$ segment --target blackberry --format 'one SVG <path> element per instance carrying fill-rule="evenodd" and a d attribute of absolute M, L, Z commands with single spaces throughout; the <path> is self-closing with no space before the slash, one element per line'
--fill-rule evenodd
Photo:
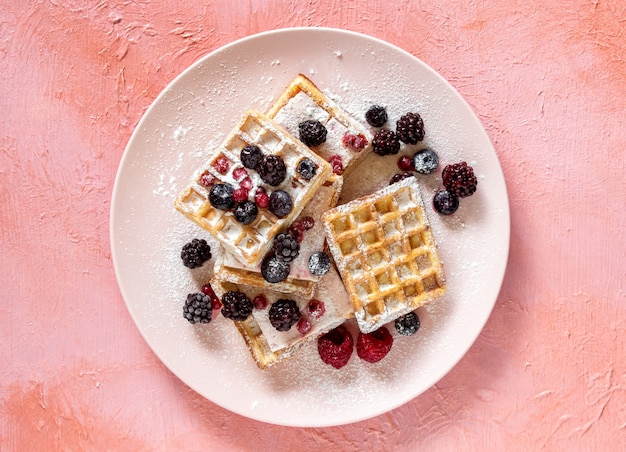
<path fill-rule="evenodd" d="M 396 319 L 394 325 L 397 332 L 402 335 L 406 336 L 410 336 L 415 334 L 418 330 L 420 326 L 420 320 L 415 312 L 410 312 Z"/>
<path fill-rule="evenodd" d="M 211 249 L 205 239 L 193 239 L 192 241 L 185 244 L 182 249 L 180 255 L 184 265 L 187 267 L 192 269 L 200 267 L 212 257 Z"/>
<path fill-rule="evenodd" d="M 244 167 L 251 169 L 255 169 L 263 157 L 263 154 L 259 147 L 255 145 L 248 145 L 241 150 L 240 155 L 240 159 Z"/>
<path fill-rule="evenodd" d="M 425 149 L 420 151 L 419 151 L 414 155 L 412 160 L 415 171 L 421 174 L 430 174 L 434 172 L 438 166 L 439 162 L 438 156 L 435 152 L 430 149 Z"/>
<path fill-rule="evenodd" d="M 299 129 L 299 137 L 302 142 L 306 145 L 310 147 L 314 146 L 318 146 L 326 141 L 327 131 L 326 127 L 320 122 L 316 120 L 307 120 L 300 123 L 298 127 Z"/>
<path fill-rule="evenodd" d="M 212 185 L 209 194 L 209 200 L 211 205 L 216 208 L 222 210 L 228 210 L 235 206 L 235 202 L 233 196 L 234 188 L 229 184 L 223 183 Z"/>
<path fill-rule="evenodd" d="M 269 318 L 270 322 L 275 329 L 279 331 L 288 331 L 293 325 L 297 323 L 301 316 L 300 311 L 295 301 L 290 299 L 280 299 L 271 305 L 269 312 Z"/>
<path fill-rule="evenodd" d="M 253 222 L 256 218 L 258 214 L 258 208 L 255 202 L 247 200 L 238 204 L 234 211 L 234 216 L 237 221 L 243 225 L 247 225 Z"/>
<path fill-rule="evenodd" d="M 433 206 L 436 211 L 441 214 L 446 215 L 451 215 L 458 209 L 459 205 L 459 198 L 455 195 L 451 193 L 446 190 L 440 190 L 434 195 L 433 202 Z"/>
<path fill-rule="evenodd" d="M 274 239 L 273 244 L 273 248 L 276 258 L 284 262 L 291 262 L 298 256 L 300 247 L 298 242 L 294 236 L 288 232 L 286 233 L 279 233 Z"/>
<path fill-rule="evenodd" d="M 212 319 L 212 306 L 210 297 L 202 293 L 196 293 L 188 294 L 183 309 L 183 315 L 191 324 L 200 323 L 208 324 Z"/>
<path fill-rule="evenodd" d="M 396 123 L 396 133 L 400 141 L 409 144 L 416 144 L 424 139 L 425 133 L 423 120 L 419 114 L 409 112 L 402 116 Z"/>
<path fill-rule="evenodd" d="M 289 194 L 282 190 L 277 190 L 272 192 L 269 198 L 268 208 L 271 213 L 280 218 L 287 216 L 291 211 L 293 207 L 293 202 Z"/>
<path fill-rule="evenodd" d="M 388 129 L 382 129 L 377 131 L 372 141 L 373 151 L 374 152 L 379 155 L 382 156 L 393 154 L 398 154 L 400 147 L 400 142 L 395 132 Z"/>
<path fill-rule="evenodd" d="M 297 170 L 298 173 L 303 179 L 308 180 L 312 179 L 316 175 L 317 167 L 314 162 L 307 158 L 304 158 L 298 163 Z"/>
<path fill-rule="evenodd" d="M 237 291 L 227 291 L 222 298 L 222 307 L 221 311 L 224 317 L 234 320 L 241 321 L 246 320 L 252 312 L 254 305 L 246 295 L 245 293 Z"/>
<path fill-rule="evenodd" d="M 368 124 L 374 127 L 382 127 L 386 122 L 388 118 L 386 110 L 384 107 L 377 105 L 372 105 L 367 111 L 365 115 L 366 120 Z"/>
<path fill-rule="evenodd" d="M 315 276 L 322 276 L 330 270 L 331 266 L 331 260 L 329 256 L 324 252 L 320 251 L 314 253 L 309 257 L 308 264 L 309 271 Z"/>
<path fill-rule="evenodd" d="M 280 261 L 276 256 L 272 254 L 268 254 L 263 260 L 261 264 L 261 273 L 264 279 L 268 282 L 273 283 L 277 283 L 285 280 L 289 276 L 290 270 L 290 264 L 286 262 Z"/>
<path fill-rule="evenodd" d="M 272 186 L 277 186 L 284 181 L 286 174 L 286 168 L 283 158 L 277 155 L 269 155 L 262 158 L 256 167 L 256 169 L 263 181 Z"/>
<path fill-rule="evenodd" d="M 461 162 L 451 165 L 447 165 L 442 172 L 443 183 L 447 190 L 459 197 L 462 198 L 472 195 L 477 189 L 477 179 L 474 174 L 473 168 L 465 162 Z"/>

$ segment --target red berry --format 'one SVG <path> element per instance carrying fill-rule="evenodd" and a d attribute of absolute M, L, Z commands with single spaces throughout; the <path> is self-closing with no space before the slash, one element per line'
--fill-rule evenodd
<path fill-rule="evenodd" d="M 253 183 L 250 177 L 245 177 L 240 183 L 240 187 L 245 189 L 249 191 L 250 190 L 252 189 L 253 185 Z"/>
<path fill-rule="evenodd" d="M 219 309 L 222 307 L 221 303 L 219 299 L 212 288 L 210 284 L 206 284 L 202 286 L 201 291 L 210 298 L 212 309 L 215 310 Z"/>
<path fill-rule="evenodd" d="M 255 201 L 258 207 L 262 209 L 264 209 L 268 207 L 269 203 L 269 197 L 265 191 L 266 190 L 262 187 L 258 187 L 255 194 Z"/>
<path fill-rule="evenodd" d="M 299 224 L 301 228 L 302 227 L 304 231 L 308 230 L 314 227 L 315 223 L 315 221 L 312 217 L 308 216 L 299 220 Z"/>
<path fill-rule="evenodd" d="M 345 134 L 342 139 L 344 146 L 351 148 L 357 151 L 361 151 L 368 145 L 368 141 L 364 135 L 360 134 L 356 135 L 352 134 Z"/>
<path fill-rule="evenodd" d="M 267 299 L 263 294 L 258 294 L 260 295 L 255 296 L 253 300 L 252 301 L 253 304 L 256 309 L 261 310 L 266 308 L 268 304 L 268 300 Z"/>
<path fill-rule="evenodd" d="M 213 163 L 213 167 L 221 174 L 225 174 L 227 173 L 230 166 L 229 160 L 225 157 L 221 156 L 216 159 Z"/>
<path fill-rule="evenodd" d="M 352 337 L 348 330 L 342 324 L 340 326 L 322 335 L 318 339 L 318 352 L 323 362 L 332 366 L 338 369 L 346 365 L 350 359 L 354 346 L 354 342 Z"/>
<path fill-rule="evenodd" d="M 415 169 L 413 165 L 413 159 L 407 156 L 403 156 L 398 159 L 397 164 L 400 170 L 405 171 L 414 171 Z"/>
<path fill-rule="evenodd" d="M 308 302 L 306 309 L 306 312 L 314 318 L 319 319 L 325 312 L 325 305 L 321 300 L 313 299 Z"/>
<path fill-rule="evenodd" d="M 360 332 L 357 338 L 357 355 L 362 359 L 368 362 L 373 363 L 377 362 L 384 358 L 387 355 L 391 348 L 393 343 L 393 338 L 389 332 L 384 326 L 375 331 L 367 334 L 365 334 Z"/>
<path fill-rule="evenodd" d="M 296 325 L 296 326 L 298 330 L 302 335 L 306 335 L 311 329 L 311 323 L 305 317 L 301 317 L 298 321 Z"/>
<path fill-rule="evenodd" d="M 234 190 L 232 195 L 235 202 L 243 202 L 247 200 L 248 198 L 248 190 L 242 187 L 241 187 Z"/>
<path fill-rule="evenodd" d="M 344 169 L 341 156 L 337 155 L 334 155 L 329 158 L 328 162 L 329 162 L 332 168 L 334 174 L 341 175 L 343 174 L 344 170 Z"/>
<path fill-rule="evenodd" d="M 295 238 L 298 243 L 302 243 L 304 236 L 303 230 L 295 224 L 293 224 L 288 228 L 288 232 Z"/>
<path fill-rule="evenodd" d="M 198 180 L 198 183 L 204 187 L 207 188 L 211 186 L 212 186 L 215 181 L 215 176 L 214 176 L 207 171 L 206 171 L 201 174 L 201 175 Z"/>
<path fill-rule="evenodd" d="M 391 185 L 395 183 L 410 177 L 413 177 L 413 174 L 406 171 L 402 173 L 398 173 L 394 174 L 390 180 L 389 185 Z"/>
<path fill-rule="evenodd" d="M 248 173 L 246 169 L 244 168 L 238 168 L 233 171 L 233 177 L 235 180 L 239 180 L 240 179 L 248 176 Z"/>

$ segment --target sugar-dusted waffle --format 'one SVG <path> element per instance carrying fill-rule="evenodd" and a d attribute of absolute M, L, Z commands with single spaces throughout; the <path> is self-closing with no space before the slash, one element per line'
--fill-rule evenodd
<path fill-rule="evenodd" d="M 327 161 L 331 161 L 333 168 L 337 174 L 347 174 L 362 160 L 371 149 L 372 136 L 369 130 L 340 107 L 325 94 L 309 79 L 301 73 L 291 82 L 268 111 L 267 115 L 280 124 L 295 137 L 299 137 L 299 124 L 304 121 L 311 120 L 316 120 L 323 124 L 327 130 L 326 141 L 320 145 L 310 148 Z"/>
<path fill-rule="evenodd" d="M 367 333 L 441 296 L 445 291 L 445 280 L 442 265 L 416 180 L 411 177 L 387 187 L 371 195 L 357 199 L 328 211 L 322 216 L 329 247 L 355 309 L 355 317 L 361 331 Z"/>
<path fill-rule="evenodd" d="M 186 216 L 211 233 L 236 258 L 250 265 L 256 265 L 266 253 L 274 236 L 296 218 L 318 189 L 331 175 L 330 165 L 266 116 L 256 111 L 248 111 L 227 138 L 218 148 L 213 150 L 207 163 L 198 170 L 190 184 L 175 200 L 175 207 Z M 254 202 L 257 188 L 262 187 L 267 193 L 283 191 L 288 194 L 292 202 L 292 207 L 288 214 L 281 217 L 274 215 L 269 208 L 259 208 L 256 218 L 250 224 L 244 224 L 236 219 L 232 208 L 224 210 L 215 207 L 210 203 L 209 194 L 212 187 L 219 184 L 228 184 L 234 189 L 246 187 L 247 200 Z M 258 146 L 264 155 L 276 155 L 282 158 L 286 167 L 286 177 L 278 186 L 271 186 L 264 182 L 256 170 L 243 167 L 240 157 L 241 150 L 248 145 Z M 315 166 L 316 171 L 304 179 L 297 170 L 299 163 L 306 159 Z"/>
<path fill-rule="evenodd" d="M 320 187 L 310 201 L 304 208 L 296 221 L 300 220 L 306 217 L 310 217 L 315 221 L 312 228 L 304 232 L 298 257 L 290 265 L 290 273 L 286 280 L 275 283 L 269 283 L 263 278 L 259 265 L 250 265 L 244 264 L 227 252 L 223 252 L 218 255 L 215 262 L 215 274 L 217 278 L 239 284 L 248 284 L 266 288 L 285 293 L 293 293 L 302 296 L 309 296 L 313 293 L 314 284 L 321 278 L 312 274 L 308 266 L 308 258 L 314 253 L 325 249 L 325 236 L 321 216 L 324 212 L 336 205 L 342 184 L 342 178 L 332 174 L 328 180 Z"/>
<path fill-rule="evenodd" d="M 252 314 L 244 321 L 234 321 L 236 326 L 246 343 L 259 368 L 264 369 L 289 357 L 305 343 L 334 328 L 353 316 L 353 307 L 337 272 L 334 267 L 316 284 L 312 297 L 304 297 L 292 294 L 288 295 L 272 289 L 246 284 L 238 284 L 221 279 L 215 276 L 211 283 L 217 295 L 221 297 L 228 291 L 237 291 L 245 293 L 251 301 L 258 295 L 263 295 L 268 303 L 265 309 L 254 309 Z M 290 299 L 295 301 L 302 315 L 310 324 L 310 330 L 303 334 L 298 330 L 296 323 L 287 331 L 278 331 L 271 323 L 269 319 L 269 312 L 271 305 L 279 299 Z M 308 307 L 313 299 L 323 303 L 323 310 L 316 302 L 312 307 L 318 306 L 312 313 Z"/>

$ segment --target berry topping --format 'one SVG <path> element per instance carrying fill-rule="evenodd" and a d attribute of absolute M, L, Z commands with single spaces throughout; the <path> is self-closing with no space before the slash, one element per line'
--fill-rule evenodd
<path fill-rule="evenodd" d="M 258 207 L 262 209 L 264 209 L 268 207 L 269 203 L 269 197 L 263 187 L 258 187 L 255 193 L 254 197 Z"/>
<path fill-rule="evenodd" d="M 288 231 L 295 239 L 298 243 L 302 243 L 302 242 L 304 238 L 304 231 L 300 228 L 298 228 L 296 224 L 292 224 L 288 229 Z"/>
<path fill-rule="evenodd" d="M 461 198 L 472 195 L 477 190 L 477 179 L 474 174 L 473 168 L 465 162 L 461 162 L 451 165 L 447 165 L 442 172 L 443 183 L 447 190 L 452 193 Z"/>
<path fill-rule="evenodd" d="M 316 120 L 307 120 L 300 123 L 298 127 L 299 129 L 299 137 L 302 142 L 309 147 L 314 146 L 318 146 L 326 141 L 327 130 L 325 126 L 320 122 Z"/>
<path fill-rule="evenodd" d="M 290 264 L 279 260 L 272 254 L 270 254 L 264 258 L 261 264 L 261 273 L 264 279 L 268 282 L 273 283 L 277 283 L 285 280 L 288 276 L 290 272 Z"/>
<path fill-rule="evenodd" d="M 434 195 L 433 202 L 433 208 L 439 213 L 445 215 L 451 215 L 458 209 L 459 205 L 459 198 L 455 195 L 451 193 L 446 190 L 440 190 Z"/>
<path fill-rule="evenodd" d="M 234 216 L 237 221 L 243 225 L 247 225 L 253 222 L 256 218 L 258 214 L 258 208 L 255 202 L 247 200 L 246 201 L 239 203 L 236 207 L 234 211 Z"/>
<path fill-rule="evenodd" d="M 257 166 L 256 169 L 263 181 L 272 186 L 278 186 L 283 182 L 286 176 L 286 166 L 282 157 L 275 155 L 269 155 L 263 157 Z"/>
<path fill-rule="evenodd" d="M 341 156 L 337 155 L 331 155 L 333 156 L 329 157 L 328 161 L 332 168 L 334 174 L 338 175 L 342 175 L 344 171 L 343 163 L 342 160 Z"/>
<path fill-rule="evenodd" d="M 301 316 L 300 311 L 295 301 L 290 299 L 280 299 L 271 305 L 269 312 L 269 318 L 270 322 L 275 329 L 279 331 L 288 331 L 293 325 L 297 323 Z"/>
<path fill-rule="evenodd" d="M 413 174 L 406 171 L 402 173 L 398 173 L 394 174 L 390 180 L 389 185 L 391 185 L 395 183 L 410 177 L 413 177 Z"/>
<path fill-rule="evenodd" d="M 220 156 L 212 164 L 215 169 L 221 174 L 225 174 L 229 171 L 230 165 L 229 161 L 226 157 Z"/>
<path fill-rule="evenodd" d="M 353 338 L 347 329 L 342 324 L 334 329 L 322 335 L 318 339 L 318 352 L 323 362 L 332 366 L 337 369 L 341 368 L 347 364 L 353 352 L 354 344 Z"/>
<path fill-rule="evenodd" d="M 204 171 L 200 176 L 198 180 L 198 183 L 202 186 L 206 188 L 210 187 L 214 183 L 216 178 L 211 174 L 207 171 Z"/>
<path fill-rule="evenodd" d="M 293 203 L 291 198 L 289 194 L 282 190 L 277 190 L 272 192 L 269 198 L 268 207 L 270 212 L 276 216 L 282 218 L 288 215 L 291 211 L 293 207 Z"/>
<path fill-rule="evenodd" d="M 367 146 L 368 142 L 365 136 L 361 134 L 356 135 L 352 134 L 345 134 L 342 139 L 343 145 L 354 150 L 358 152 L 362 150 Z"/>
<path fill-rule="evenodd" d="M 240 159 L 244 167 L 251 169 L 255 169 L 263 157 L 262 152 L 258 146 L 254 145 L 248 145 L 242 149 L 240 155 Z"/>
<path fill-rule="evenodd" d="M 252 302 L 254 306 L 254 308 L 258 310 L 262 310 L 266 308 L 268 304 L 268 301 L 264 294 L 260 294 L 256 296 L 255 296 Z"/>
<path fill-rule="evenodd" d="M 244 178 L 248 176 L 248 173 L 246 169 L 242 167 L 234 169 L 232 174 L 234 179 L 237 180 L 243 179 Z"/>
<path fill-rule="evenodd" d="M 301 317 L 298 321 L 296 325 L 297 329 L 300 333 L 303 336 L 310 332 L 312 326 L 309 320 L 304 317 Z"/>
<path fill-rule="evenodd" d="M 192 241 L 185 244 L 182 248 L 180 256 L 185 266 L 192 269 L 200 267 L 212 257 L 211 249 L 205 239 L 193 239 Z"/>
<path fill-rule="evenodd" d="M 373 148 L 373 152 L 381 156 L 389 155 L 398 153 L 400 148 L 400 142 L 395 132 L 387 129 L 382 129 L 377 131 L 374 137 L 372 142 Z"/>
<path fill-rule="evenodd" d="M 300 247 L 298 242 L 294 236 L 288 232 L 286 233 L 279 233 L 274 239 L 273 244 L 273 248 L 276 258 L 284 262 L 291 262 L 298 256 Z"/>
<path fill-rule="evenodd" d="M 398 168 L 403 171 L 407 172 L 415 170 L 412 159 L 407 156 L 403 156 L 398 159 L 397 164 Z"/>
<path fill-rule="evenodd" d="M 223 306 L 221 311 L 224 317 L 234 320 L 242 321 L 247 319 L 252 312 L 254 305 L 244 293 L 239 291 L 227 291 L 222 298 L 222 304 Z"/>
<path fill-rule="evenodd" d="M 248 191 L 252 189 L 253 185 L 253 183 L 250 177 L 245 177 L 240 183 L 240 187 Z"/>
<path fill-rule="evenodd" d="M 315 220 L 311 216 L 307 216 L 302 218 L 297 222 L 299 229 L 303 228 L 303 231 L 309 230 L 309 229 L 313 228 L 315 224 Z"/>
<path fill-rule="evenodd" d="M 429 174 L 434 172 L 438 166 L 439 160 L 437 154 L 433 151 L 429 149 L 425 149 L 416 153 L 413 157 L 412 162 L 415 169 L 418 173 L 425 174 Z"/>
<path fill-rule="evenodd" d="M 183 309 L 183 315 L 191 324 L 200 323 L 204 323 L 206 324 L 210 322 L 212 317 L 211 299 L 206 295 L 200 292 L 196 293 L 188 294 Z"/>
<path fill-rule="evenodd" d="M 222 307 L 221 302 L 215 293 L 210 284 L 204 284 L 201 289 L 202 293 L 203 293 L 208 296 L 211 302 L 211 306 L 213 310 L 217 310 L 221 308 Z"/>
<path fill-rule="evenodd" d="M 233 196 L 234 188 L 229 184 L 221 183 L 212 186 L 209 193 L 209 198 L 210 204 L 214 207 L 218 209 L 224 210 L 228 210 L 235 206 L 235 202 Z"/>
<path fill-rule="evenodd" d="M 307 158 L 304 158 L 298 163 L 297 170 L 298 173 L 303 179 L 308 180 L 312 179 L 316 175 L 317 167 L 314 162 Z"/>
<path fill-rule="evenodd" d="M 322 276 L 327 273 L 330 269 L 331 265 L 331 260 L 329 256 L 324 251 L 320 251 L 314 253 L 309 257 L 308 264 L 309 271 L 315 276 Z"/>
<path fill-rule="evenodd" d="M 319 319 L 325 312 L 325 306 L 323 302 L 319 300 L 315 299 L 311 299 L 307 305 L 306 311 L 312 318 Z"/>
<path fill-rule="evenodd" d="M 377 362 L 384 358 L 387 355 L 391 348 L 393 343 L 393 338 L 387 329 L 384 326 L 373 332 L 367 334 L 359 333 L 356 346 L 357 354 L 360 358 L 368 362 L 373 363 Z"/>
<path fill-rule="evenodd" d="M 368 124 L 374 127 L 380 127 L 384 125 L 388 118 L 386 110 L 384 107 L 377 105 L 372 105 L 367 111 L 365 115 L 366 120 Z"/>
<path fill-rule="evenodd" d="M 423 120 L 419 114 L 409 112 L 402 116 L 396 123 L 396 132 L 399 139 L 401 141 L 408 144 L 415 144 L 423 140 L 425 135 Z"/>
<path fill-rule="evenodd" d="M 394 323 L 395 328 L 398 333 L 405 336 L 410 336 L 415 334 L 418 330 L 420 326 L 420 322 L 418 317 L 415 312 L 410 312 L 396 319 Z"/>
<path fill-rule="evenodd" d="M 233 200 L 238 203 L 246 201 L 248 198 L 248 190 L 242 187 L 233 190 Z"/>

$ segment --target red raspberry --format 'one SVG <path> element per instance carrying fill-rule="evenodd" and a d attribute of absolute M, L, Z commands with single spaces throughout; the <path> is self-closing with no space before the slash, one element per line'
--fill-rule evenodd
<path fill-rule="evenodd" d="M 293 224 L 288 228 L 288 232 L 295 238 L 298 243 L 302 243 L 304 236 L 303 230 L 295 224 Z"/>
<path fill-rule="evenodd" d="M 249 191 L 250 190 L 252 189 L 253 185 L 253 183 L 250 177 L 245 177 L 240 183 L 240 187 L 245 189 Z"/>
<path fill-rule="evenodd" d="M 302 227 L 304 231 L 308 230 L 314 227 L 315 223 L 315 221 L 312 217 L 308 216 L 299 220 L 299 227 Z"/>
<path fill-rule="evenodd" d="M 318 352 L 323 362 L 332 366 L 338 369 L 346 365 L 350 359 L 354 346 L 354 342 L 352 337 L 348 330 L 342 324 L 340 326 L 322 335 L 318 339 Z"/>
<path fill-rule="evenodd" d="M 398 159 L 397 164 L 397 165 L 399 169 L 406 172 L 411 171 L 415 171 L 415 169 L 413 163 L 413 159 L 407 156 L 403 156 Z"/>
<path fill-rule="evenodd" d="M 213 167 L 221 174 L 225 174 L 227 173 L 230 166 L 229 160 L 225 157 L 221 156 L 216 159 L 213 163 Z"/>
<path fill-rule="evenodd" d="M 206 284 L 202 286 L 201 291 L 210 298 L 212 309 L 213 310 L 221 309 L 222 305 L 219 299 L 212 288 L 211 284 Z"/>
<path fill-rule="evenodd" d="M 344 169 L 341 156 L 337 155 L 334 155 L 330 157 L 328 161 L 330 164 L 334 173 L 338 175 L 342 175 L 344 171 Z"/>
<path fill-rule="evenodd" d="M 311 323 L 305 317 L 301 317 L 298 321 L 296 325 L 298 330 L 303 336 L 307 334 L 311 329 Z"/>
<path fill-rule="evenodd" d="M 394 174 L 390 180 L 389 185 L 391 185 L 395 183 L 410 177 L 413 177 L 413 174 L 406 171 L 402 173 L 398 173 Z"/>
<path fill-rule="evenodd" d="M 368 142 L 365 136 L 361 134 L 356 135 L 352 134 L 345 134 L 342 139 L 343 145 L 357 151 L 357 152 L 363 150 L 367 146 Z"/>
<path fill-rule="evenodd" d="M 198 180 L 198 183 L 204 187 L 207 188 L 211 186 L 212 186 L 215 181 L 215 176 L 214 176 L 207 171 L 206 171 L 201 174 L 201 175 Z"/>
<path fill-rule="evenodd" d="M 356 347 L 358 356 L 365 361 L 372 363 L 378 362 L 386 356 L 392 347 L 393 342 L 393 338 L 389 332 L 384 326 L 375 331 L 367 334 L 359 333 Z"/>
<path fill-rule="evenodd" d="M 233 171 L 233 177 L 235 180 L 239 180 L 240 179 L 248 176 L 248 173 L 246 169 L 244 168 L 238 168 Z"/>
<path fill-rule="evenodd" d="M 269 203 L 269 197 L 263 187 L 258 187 L 255 194 L 255 201 L 258 207 L 262 209 L 264 209 L 268 207 Z"/>
<path fill-rule="evenodd" d="M 243 202 L 247 200 L 248 198 L 248 191 L 242 187 L 235 189 L 233 192 L 233 200 L 236 202 Z"/>
<path fill-rule="evenodd" d="M 267 299 L 263 294 L 258 294 L 260 295 L 255 296 L 252 302 L 255 308 L 256 309 L 261 310 L 266 308 L 268 304 L 268 300 Z"/>
<path fill-rule="evenodd" d="M 321 300 L 313 299 L 308 302 L 306 309 L 306 312 L 314 318 L 319 319 L 325 312 L 325 305 Z"/>

